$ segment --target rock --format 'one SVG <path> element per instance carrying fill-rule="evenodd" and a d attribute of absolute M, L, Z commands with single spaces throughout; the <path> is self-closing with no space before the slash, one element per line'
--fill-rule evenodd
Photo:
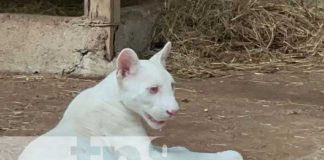
<path fill-rule="evenodd" d="M 149 49 L 153 34 L 156 21 L 159 16 L 161 12 L 161 6 L 156 3 L 151 3 L 146 5 L 126 7 L 121 10 L 121 23 L 118 28 L 116 35 L 115 48 L 117 52 L 127 47 L 133 48 L 135 51 L 140 53 L 148 49 Z"/>

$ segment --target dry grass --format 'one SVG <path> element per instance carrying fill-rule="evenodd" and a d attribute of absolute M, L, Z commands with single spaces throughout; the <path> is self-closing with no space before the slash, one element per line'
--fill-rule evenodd
<path fill-rule="evenodd" d="M 324 10 L 316 3 L 311 4 L 295 0 L 282 1 L 278 0 L 183 0 L 181 1 L 171 1 L 166 7 L 165 12 L 161 18 L 155 36 L 157 40 L 170 40 L 174 42 L 174 46 L 171 70 L 175 70 L 179 74 L 183 76 L 190 77 L 213 76 L 217 74 L 215 68 L 224 68 L 228 69 L 243 68 L 247 65 L 259 65 L 255 68 L 262 68 L 278 62 L 282 63 L 286 62 L 290 64 L 300 59 L 305 59 L 305 62 L 313 62 L 314 58 L 318 62 L 322 62 L 322 56 L 324 35 L 323 16 Z"/>

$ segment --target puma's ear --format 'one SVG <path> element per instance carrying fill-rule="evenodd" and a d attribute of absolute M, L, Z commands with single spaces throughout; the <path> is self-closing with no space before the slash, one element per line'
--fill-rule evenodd
<path fill-rule="evenodd" d="M 168 57 L 171 50 L 171 42 L 167 42 L 163 48 L 162 50 L 161 50 L 152 57 L 151 56 L 150 61 L 153 61 L 160 64 L 164 67 L 166 66 L 166 60 Z"/>
<path fill-rule="evenodd" d="M 118 57 L 117 60 L 116 64 L 117 72 L 117 77 L 118 79 L 122 79 L 130 75 L 135 73 L 137 71 L 138 65 L 139 60 L 136 53 L 131 49 L 129 48 L 125 48 L 120 52 Z"/>

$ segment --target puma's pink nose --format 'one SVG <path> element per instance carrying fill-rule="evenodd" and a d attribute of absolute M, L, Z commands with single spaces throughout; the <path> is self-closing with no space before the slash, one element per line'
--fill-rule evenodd
<path fill-rule="evenodd" d="M 166 111 L 169 116 L 174 116 L 177 112 L 179 110 L 168 110 Z"/>

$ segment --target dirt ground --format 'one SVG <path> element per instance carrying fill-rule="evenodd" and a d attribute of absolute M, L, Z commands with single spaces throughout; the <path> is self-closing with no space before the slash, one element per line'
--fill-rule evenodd
<path fill-rule="evenodd" d="M 163 135 L 156 143 L 170 145 L 181 145 L 197 151 L 212 152 L 233 149 L 240 151 L 247 160 L 319 160 L 324 159 L 324 69 L 305 72 L 280 72 L 273 74 L 266 74 L 246 72 L 231 72 L 226 76 L 215 78 L 199 80 L 183 80 L 177 77 L 177 96 L 182 108 L 176 118 L 168 123 L 161 131 L 149 131 L 151 135 Z M 98 80 L 67 78 L 56 78 L 52 76 L 28 75 L 10 75 L 0 74 L 0 136 L 28 136 L 39 135 L 50 129 L 57 123 L 69 102 L 79 91 L 95 84 Z"/>

